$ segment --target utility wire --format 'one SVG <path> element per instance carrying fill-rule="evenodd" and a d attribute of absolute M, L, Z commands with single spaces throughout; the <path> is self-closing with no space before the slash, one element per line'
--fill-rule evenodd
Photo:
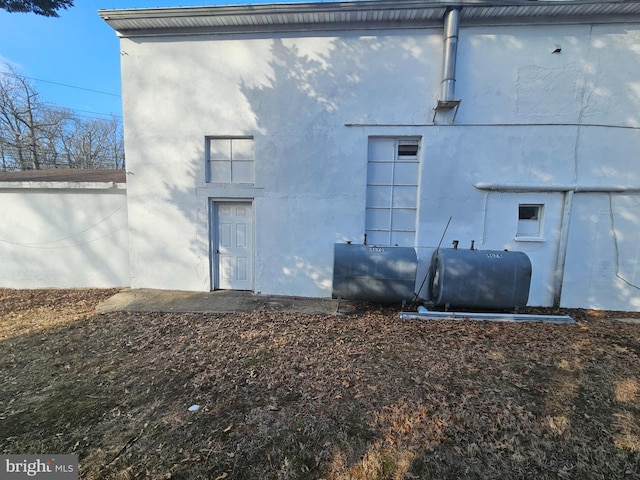
<path fill-rule="evenodd" d="M 85 110 L 68 107 L 60 105 L 55 103 L 49 102 L 43 102 L 43 104 L 52 107 L 68 110 L 75 112 L 81 112 L 108 117 L 113 117 L 122 118 L 122 116 L 117 114 L 111 113 L 104 113 Z M 96 117 L 87 115 L 83 115 L 79 114 L 80 116 L 84 116 L 90 118 L 102 118 L 100 117 Z"/>
<path fill-rule="evenodd" d="M 94 229 L 114 215 L 127 205 L 123 204 L 96 223 L 79 231 L 58 239 L 42 242 L 15 242 L 3 239 L 0 239 L 0 242 L 23 247 L 32 248 L 65 248 L 72 245 L 49 247 L 44 247 L 44 245 L 56 243 L 76 237 L 78 237 L 82 234 Z M 98 239 L 94 239 L 84 243 L 89 243 Z M 118 227 L 115 231 L 116 231 L 123 227 Z M 97 238 L 99 239 L 105 237 L 103 236 Z M 74 244 L 78 246 L 82 244 Z"/>
<path fill-rule="evenodd" d="M 103 91 L 81 87 L 63 83 L 46 80 L 20 75 L 14 73 L 8 72 L 2 72 L 3 74 L 20 78 L 24 78 L 36 81 L 62 86 L 75 89 L 87 91 L 95 93 L 117 97 L 121 97 L 121 95 Z"/>

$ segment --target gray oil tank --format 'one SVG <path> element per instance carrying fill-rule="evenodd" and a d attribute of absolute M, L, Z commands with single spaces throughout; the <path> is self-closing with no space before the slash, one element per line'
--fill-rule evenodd
<path fill-rule="evenodd" d="M 490 309 L 516 309 L 526 306 L 528 300 L 532 269 L 528 256 L 522 252 L 485 250 L 437 249 L 432 257 L 431 270 L 432 274 L 429 285 L 430 298 L 436 305 Z"/>
<path fill-rule="evenodd" d="M 373 301 L 387 303 L 413 300 L 417 267 L 417 256 L 415 250 L 410 247 L 375 246 L 358 244 L 334 244 L 334 269 L 332 298 Z"/>

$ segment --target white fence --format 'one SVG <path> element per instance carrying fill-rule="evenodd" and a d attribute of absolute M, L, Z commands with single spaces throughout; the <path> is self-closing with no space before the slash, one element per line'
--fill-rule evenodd
<path fill-rule="evenodd" d="M 124 183 L 99 181 L 95 182 L 65 181 L 7 181 L 3 178 L 0 182 L 0 288 L 42 288 L 46 287 L 69 288 L 129 286 L 130 282 L 126 188 Z"/>

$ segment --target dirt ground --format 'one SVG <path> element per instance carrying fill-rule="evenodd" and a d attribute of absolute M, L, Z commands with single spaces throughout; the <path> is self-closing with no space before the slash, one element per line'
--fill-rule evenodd
<path fill-rule="evenodd" d="M 418 479 L 640 479 L 640 325 L 614 321 L 619 312 L 569 311 L 579 322 L 570 325 L 491 323 L 487 322 L 399 320 L 397 308 L 370 306 L 348 316 L 305 315 L 267 311 L 235 314 L 95 313 L 96 305 L 116 292 L 112 290 L 0 290 L 0 450 L 4 453 L 78 453 L 82 479 Z"/>

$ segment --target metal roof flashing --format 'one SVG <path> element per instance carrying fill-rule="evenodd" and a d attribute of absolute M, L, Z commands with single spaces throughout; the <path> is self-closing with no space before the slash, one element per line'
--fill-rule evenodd
<path fill-rule="evenodd" d="M 640 0 L 452 0 L 368 0 L 370 1 L 257 4 L 226 6 L 156 8 L 101 10 L 97 13 L 122 37 L 203 34 L 248 33 L 278 31 L 293 31 L 388 28 L 414 28 L 441 25 L 447 10 L 453 7 L 462 7 L 460 18 L 463 24 L 477 24 L 551 22 L 619 22 L 638 21 L 640 17 Z"/>
<path fill-rule="evenodd" d="M 0 172 L 0 190 L 31 189 L 63 189 L 108 190 L 126 190 L 126 174 L 125 170 L 103 169 L 47 169 L 45 170 L 34 170 L 10 172 Z"/>
<path fill-rule="evenodd" d="M 126 190 L 126 183 L 108 182 L 41 182 L 17 181 L 15 182 L 0 182 L 0 191 L 13 190 L 24 190 L 28 189 L 35 190 L 109 190 Z"/>

